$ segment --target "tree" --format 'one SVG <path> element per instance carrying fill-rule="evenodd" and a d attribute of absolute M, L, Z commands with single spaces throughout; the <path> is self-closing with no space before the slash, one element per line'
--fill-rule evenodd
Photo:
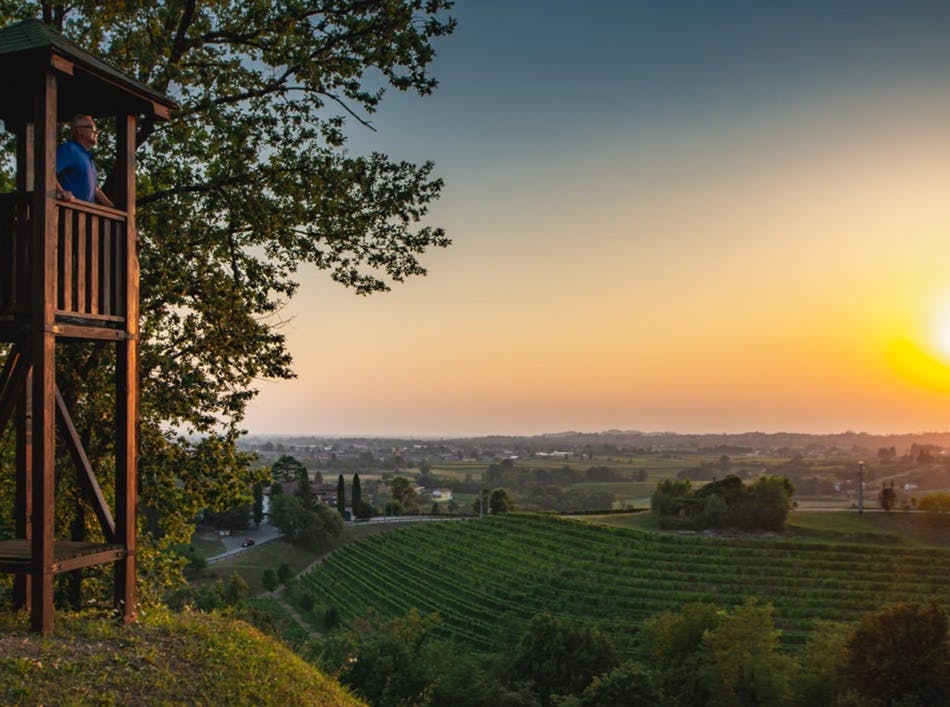
<path fill-rule="evenodd" d="M 318 504 L 313 510 L 305 513 L 301 530 L 297 537 L 297 541 L 306 548 L 315 551 L 320 549 L 324 546 L 328 539 L 338 537 L 342 532 L 344 525 L 342 517 L 338 512 L 323 504 Z"/>
<path fill-rule="evenodd" d="M 706 687 L 710 705 L 776 705 L 787 704 L 791 698 L 791 680 L 795 666 L 790 658 L 778 652 L 779 631 L 774 628 L 771 604 L 760 604 L 754 599 L 749 599 L 720 620 L 717 625 L 705 633 L 702 640 L 700 678 Z"/>
<path fill-rule="evenodd" d="M 253 518 L 255 525 L 259 527 L 263 519 L 263 482 L 259 482 L 254 485 L 252 490 L 253 496 Z"/>
<path fill-rule="evenodd" d="M 246 530 L 251 518 L 251 504 L 241 504 L 232 508 L 219 512 L 208 511 L 205 515 L 209 523 L 217 530 L 240 531 Z"/>
<path fill-rule="evenodd" d="M 294 494 L 301 500 L 302 505 L 305 510 L 312 510 L 319 502 L 308 472 L 305 468 L 301 467 L 297 474 L 297 486 Z"/>
<path fill-rule="evenodd" d="M 848 656 L 847 646 L 854 632 L 854 625 L 818 621 L 814 626 L 799 656 L 800 671 L 795 689 L 798 705 L 828 705 L 839 704 L 839 698 L 848 691 L 846 668 Z"/>
<path fill-rule="evenodd" d="M 335 675 L 340 682 L 354 689 L 370 704 L 383 705 L 429 704 L 424 698 L 438 676 L 432 674 L 432 662 L 430 652 L 440 620 L 438 615 L 422 615 L 414 608 L 403 617 L 384 621 L 373 615 L 355 619 L 352 630 L 332 635 L 324 641 L 318 661 L 322 669 Z M 437 643 L 438 653 L 447 651 L 445 644 Z"/>
<path fill-rule="evenodd" d="M 347 152 L 347 122 L 368 126 L 386 87 L 427 95 L 438 85 L 428 69 L 436 53 L 432 42 L 453 32 L 455 21 L 446 16 L 452 0 L 397 0 L 375 3 L 305 0 L 97 3 L 86 0 L 61 4 L 28 1 L 0 3 L 0 25 L 31 17 L 42 18 L 75 42 L 180 103 L 168 123 L 142 122 L 137 131 L 138 191 L 136 209 L 141 275 L 141 381 L 139 497 L 145 527 L 139 539 L 143 599 L 162 584 L 181 580 L 179 568 L 164 550 L 191 538 L 195 516 L 204 508 L 220 511 L 251 500 L 251 484 L 265 480 L 266 470 L 253 470 L 251 457 L 235 449 L 242 419 L 259 379 L 287 379 L 294 375 L 282 325 L 281 307 L 297 290 L 296 273 L 310 267 L 327 271 L 332 279 L 362 295 L 386 290 L 407 278 L 424 275 L 423 254 L 450 243 L 442 229 L 422 224 L 442 187 L 432 165 L 393 161 L 384 154 L 356 155 Z M 114 387 L 104 384 L 115 365 L 110 347 L 92 344 L 63 347 L 59 384 L 78 427 L 89 432 L 85 450 L 94 469 L 106 465 L 115 452 L 108 412 L 114 409 Z M 103 174 L 110 174 L 113 160 L 106 137 L 114 132 L 106 118 L 98 158 Z M 0 181 L 10 182 L 12 135 L 1 137 Z"/>
<path fill-rule="evenodd" d="M 262 574 L 262 586 L 268 591 L 275 591 L 279 585 L 280 581 L 276 572 L 273 568 L 269 568 Z"/>
<path fill-rule="evenodd" d="M 534 616 L 514 651 L 511 664 L 517 678 L 533 685 L 541 698 L 542 704 L 549 705 L 553 695 L 580 695 L 596 676 L 608 672 L 617 664 L 616 653 L 608 638 L 595 628 L 553 617 L 547 613 Z"/>
<path fill-rule="evenodd" d="M 282 562 L 277 570 L 277 575 L 280 581 L 281 582 L 286 585 L 292 577 L 292 572 L 287 562 Z"/>
<path fill-rule="evenodd" d="M 573 701 L 561 699 L 558 703 L 559 707 L 621 707 L 628 707 L 632 705 L 654 706 L 664 704 L 662 693 L 654 684 L 652 677 L 645 668 L 636 662 L 628 661 L 608 673 L 595 677 L 579 698 Z"/>
<path fill-rule="evenodd" d="M 396 476 L 391 483 L 391 493 L 394 505 L 402 512 L 411 515 L 418 514 L 418 496 L 410 481 L 406 477 Z"/>
<path fill-rule="evenodd" d="M 352 483 L 352 508 L 354 520 L 363 517 L 361 510 L 362 504 L 362 497 L 361 484 L 358 473 L 355 472 Z"/>
<path fill-rule="evenodd" d="M 283 455 L 276 460 L 270 469 L 272 478 L 276 481 L 293 481 L 299 478 L 300 474 L 307 471 L 305 466 L 293 456 Z"/>
<path fill-rule="evenodd" d="M 338 511 L 342 517 L 345 517 L 346 502 L 345 491 L 345 483 L 343 475 L 339 473 L 337 484 L 337 491 L 336 506 Z"/>
<path fill-rule="evenodd" d="M 688 603 L 678 612 L 662 612 L 644 621 L 639 640 L 644 661 L 652 668 L 656 683 L 676 704 L 689 705 L 703 705 L 709 702 L 708 688 L 698 677 L 702 660 L 701 653 L 703 637 L 717 626 L 723 618 L 723 613 L 716 605 L 701 603 Z"/>
<path fill-rule="evenodd" d="M 492 514 L 500 514 L 507 513 L 514 510 L 515 506 L 507 492 L 504 488 L 493 489 L 490 498 L 490 506 Z"/>
<path fill-rule="evenodd" d="M 890 486 L 884 485 L 879 493 L 878 498 L 880 505 L 884 510 L 889 511 L 896 505 L 897 499 L 897 494 L 893 487 L 893 481 Z"/>
<path fill-rule="evenodd" d="M 852 686 L 859 693 L 882 701 L 887 704 L 917 704 L 928 705 L 945 704 L 950 686 L 950 647 L 948 643 L 948 614 L 937 604 L 901 603 L 864 615 L 848 644 L 847 673 Z"/>
<path fill-rule="evenodd" d="M 278 528 L 283 535 L 290 541 L 294 541 L 304 526 L 306 510 L 298 496 L 283 494 L 271 499 L 270 518 L 271 524 Z"/>

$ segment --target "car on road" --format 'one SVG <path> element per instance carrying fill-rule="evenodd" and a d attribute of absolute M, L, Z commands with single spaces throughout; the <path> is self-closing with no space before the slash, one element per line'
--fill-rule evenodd
<path fill-rule="evenodd" d="M 252 538 L 247 538 L 242 542 L 241 547 L 245 547 L 243 548 L 249 547 L 255 545 L 255 540 Z"/>

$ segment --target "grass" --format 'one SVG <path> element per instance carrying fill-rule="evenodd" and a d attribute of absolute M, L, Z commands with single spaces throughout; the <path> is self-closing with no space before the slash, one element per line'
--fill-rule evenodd
<path fill-rule="evenodd" d="M 810 540 L 827 540 L 833 542 L 875 542 L 898 543 L 910 546 L 947 548 L 950 543 L 950 525 L 935 522 L 933 515 L 922 513 L 912 513 L 899 511 L 883 512 L 874 511 L 861 514 L 852 510 L 836 512 L 794 511 L 789 515 L 788 536 Z"/>
<path fill-rule="evenodd" d="M 226 581 L 235 573 L 242 577 L 248 585 L 252 595 L 260 594 L 266 591 L 261 580 L 268 568 L 276 570 L 285 562 L 291 570 L 291 576 L 296 576 L 314 562 L 336 549 L 356 540 L 383 532 L 389 532 L 405 525 L 393 523 L 367 524 L 359 523 L 346 525 L 340 538 L 331 539 L 324 547 L 317 551 L 310 550 L 279 540 L 255 546 L 233 556 L 208 565 L 199 575 L 191 580 L 192 585 L 199 586 L 212 583 L 219 580 Z"/>
<path fill-rule="evenodd" d="M 210 532 L 202 532 L 194 534 L 191 544 L 200 556 L 204 558 L 212 557 L 225 552 L 227 548 L 216 533 Z"/>
<path fill-rule="evenodd" d="M 290 567 L 292 575 L 296 575 L 325 553 L 311 551 L 283 541 L 279 540 L 250 548 L 246 551 L 209 565 L 190 583 L 198 586 L 220 580 L 225 581 L 235 573 L 241 576 L 247 583 L 252 594 L 258 594 L 265 591 L 262 581 L 263 574 L 269 569 L 277 570 L 284 562 Z"/>
<path fill-rule="evenodd" d="M 333 680 L 295 655 L 290 649 L 240 621 L 214 615 L 157 611 L 147 613 L 137 624 L 121 627 L 102 615 L 58 613 L 54 635 L 46 638 L 27 632 L 25 616 L 0 613 L 0 704 L 131 705 L 201 704 L 210 705 L 309 705 L 325 707 L 363 704 Z"/>

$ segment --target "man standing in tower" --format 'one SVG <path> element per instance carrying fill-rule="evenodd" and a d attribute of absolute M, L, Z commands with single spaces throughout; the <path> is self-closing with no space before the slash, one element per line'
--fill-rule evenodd
<path fill-rule="evenodd" d="M 97 131 L 93 119 L 87 115 L 75 115 L 71 121 L 70 140 L 60 145 L 57 150 L 56 157 L 57 187 L 57 198 L 66 201 L 77 199 L 114 207 L 113 203 L 104 193 L 98 185 L 98 175 L 92 156 L 91 150 L 97 143 Z"/>

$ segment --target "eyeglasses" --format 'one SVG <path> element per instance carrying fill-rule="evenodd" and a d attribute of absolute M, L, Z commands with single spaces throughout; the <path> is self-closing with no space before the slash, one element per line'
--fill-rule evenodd
<path fill-rule="evenodd" d="M 91 132 L 96 133 L 98 132 L 95 126 L 89 125 L 77 125 L 76 127 L 77 129 L 82 128 L 89 129 Z"/>

